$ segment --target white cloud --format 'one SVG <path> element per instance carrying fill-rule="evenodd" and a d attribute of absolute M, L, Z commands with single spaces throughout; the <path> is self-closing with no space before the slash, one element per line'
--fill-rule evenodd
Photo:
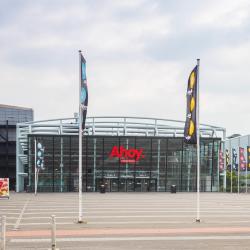
<path fill-rule="evenodd" d="M 97 115 L 128 115 L 181 119 L 185 118 L 185 95 L 187 79 L 197 56 L 201 56 L 201 118 L 203 123 L 213 124 L 227 128 L 229 134 L 233 132 L 246 133 L 250 132 L 246 125 L 250 120 L 247 114 L 250 74 L 248 69 L 250 46 L 249 41 L 250 9 L 248 0 L 230 1 L 191 1 L 187 3 L 179 2 L 139 0 L 123 1 L 26 1 L 25 4 L 17 1 L 8 2 L 0 11 L 0 44 L 1 48 L 0 61 L 1 72 L 0 79 L 2 89 L 0 93 L 1 103 L 34 107 L 36 119 L 41 119 L 72 116 L 78 108 L 78 49 L 82 49 L 87 60 L 87 69 L 90 97 L 88 114 L 92 116 Z"/>
<path fill-rule="evenodd" d="M 210 1 L 204 2 L 204 7 L 199 12 L 194 15 L 192 15 L 194 23 L 198 26 L 202 27 L 209 26 L 215 29 L 220 28 L 235 28 L 239 27 L 246 22 L 249 17 L 250 13 L 250 4 L 248 0 L 241 0 L 237 1 L 223 0 L 218 1 L 212 0 L 214 1 Z"/>

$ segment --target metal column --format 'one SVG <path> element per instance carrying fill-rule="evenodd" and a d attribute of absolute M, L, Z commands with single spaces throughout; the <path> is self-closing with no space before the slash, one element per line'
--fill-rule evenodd
<path fill-rule="evenodd" d="M 61 136 L 60 147 L 60 192 L 63 192 L 63 139 Z"/>
<path fill-rule="evenodd" d="M 94 157 L 93 162 L 94 166 L 93 173 L 93 191 L 96 191 L 96 138 L 94 138 Z"/>
<path fill-rule="evenodd" d="M 226 174 L 227 172 L 226 159 L 226 155 L 225 142 L 226 136 L 226 132 L 224 129 L 223 134 L 222 149 L 222 150 L 224 157 L 224 174 L 223 185 L 223 189 L 225 193 L 226 191 L 227 182 L 227 178 Z"/>
<path fill-rule="evenodd" d="M 6 120 L 6 170 L 8 171 L 6 171 L 8 179 L 10 177 L 9 174 L 9 133 L 8 133 L 9 131 L 8 120 Z"/>
<path fill-rule="evenodd" d="M 157 153 L 157 191 L 159 191 L 160 187 L 160 147 L 161 149 L 160 145 L 161 141 L 162 140 L 158 139 L 158 143 L 157 148 L 158 152 Z"/>
<path fill-rule="evenodd" d="M 126 161 L 125 175 L 127 179 L 128 176 L 128 163 Z M 126 140 L 126 148 L 128 151 L 128 146 L 129 142 L 127 138 Z"/>
<path fill-rule="evenodd" d="M 20 192 L 21 191 L 20 188 L 19 174 L 20 170 L 19 163 L 19 149 L 20 151 L 19 146 L 19 127 L 20 126 L 16 125 L 16 192 Z"/>

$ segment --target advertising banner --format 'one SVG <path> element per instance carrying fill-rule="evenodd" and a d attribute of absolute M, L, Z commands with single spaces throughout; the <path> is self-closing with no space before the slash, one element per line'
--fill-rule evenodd
<path fill-rule="evenodd" d="M 196 66 L 191 73 L 188 80 L 187 97 L 187 113 L 184 131 L 184 139 L 186 143 L 191 144 L 197 144 L 197 134 L 196 129 L 197 123 L 196 119 L 197 119 L 196 109 L 197 95 L 197 74 L 198 66 Z"/>
<path fill-rule="evenodd" d="M 220 149 L 219 154 L 219 171 L 222 172 L 223 172 L 224 168 L 224 158 L 223 153 Z"/>
<path fill-rule="evenodd" d="M 9 198 L 9 178 L 0 178 L 0 198 Z"/>
<path fill-rule="evenodd" d="M 81 109 L 80 109 L 82 113 L 82 116 L 80 116 L 82 120 L 82 130 L 86 129 L 85 128 L 85 122 L 87 113 L 88 99 L 88 89 L 87 85 L 86 68 L 86 61 L 84 57 L 80 53 L 81 59 L 81 64 L 80 71 L 81 76 L 80 97 L 80 105 Z"/>
<path fill-rule="evenodd" d="M 250 170 L 250 146 L 247 146 L 247 166 L 249 172 Z"/>
<path fill-rule="evenodd" d="M 226 149 L 226 169 L 229 171 L 231 171 L 230 155 L 229 151 L 230 150 Z"/>
<path fill-rule="evenodd" d="M 246 164 L 247 166 L 244 154 L 244 148 L 239 147 L 239 162 L 240 170 L 246 170 Z"/>

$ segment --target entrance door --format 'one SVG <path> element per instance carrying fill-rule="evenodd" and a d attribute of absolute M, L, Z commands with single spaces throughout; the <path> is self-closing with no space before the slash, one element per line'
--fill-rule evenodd
<path fill-rule="evenodd" d="M 118 179 L 110 179 L 110 186 L 111 190 L 109 191 L 114 192 L 118 192 L 118 183 L 119 185 Z"/>
<path fill-rule="evenodd" d="M 134 183 L 134 179 L 120 179 L 119 183 L 118 180 L 119 179 L 112 179 L 111 186 L 111 191 L 118 191 L 118 183 L 119 185 L 119 192 L 149 192 L 149 191 L 153 192 L 157 191 L 157 180 L 155 179 L 137 178 L 136 178 Z"/>
<path fill-rule="evenodd" d="M 136 180 L 135 187 L 135 191 L 138 192 L 147 192 L 149 191 L 148 186 L 149 188 L 149 179 L 137 178 Z"/>
<path fill-rule="evenodd" d="M 152 192 L 156 192 L 157 190 L 157 180 L 155 179 L 151 179 L 147 181 L 149 181 L 149 191 Z"/>
<path fill-rule="evenodd" d="M 142 179 L 141 193 L 142 192 L 148 192 L 149 190 L 149 179 Z"/>
<path fill-rule="evenodd" d="M 142 185 L 143 179 L 136 179 L 135 186 L 135 192 L 142 192 Z"/>
<path fill-rule="evenodd" d="M 120 179 L 119 186 L 119 191 L 122 192 L 134 192 L 134 179 Z"/>
<path fill-rule="evenodd" d="M 126 180 L 127 186 L 127 190 L 125 191 L 130 192 L 134 192 L 134 187 L 135 189 L 134 183 L 135 185 L 134 180 L 135 179 L 128 179 Z"/>
<path fill-rule="evenodd" d="M 126 189 L 126 179 L 120 179 L 119 186 L 119 191 L 122 192 L 127 192 Z"/>

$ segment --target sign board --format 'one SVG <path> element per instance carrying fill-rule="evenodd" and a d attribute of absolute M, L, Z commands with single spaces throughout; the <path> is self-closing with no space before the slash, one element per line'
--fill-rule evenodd
<path fill-rule="evenodd" d="M 143 150 L 142 148 L 138 149 L 133 148 L 127 149 L 122 146 L 118 147 L 119 146 L 114 146 L 112 149 L 112 150 L 109 155 L 110 158 L 116 158 L 120 159 L 120 162 L 123 163 L 135 163 L 139 161 L 140 159 L 145 158 L 144 153 L 143 155 Z"/>
<path fill-rule="evenodd" d="M 0 198 L 9 198 L 9 178 L 0 178 Z"/>

